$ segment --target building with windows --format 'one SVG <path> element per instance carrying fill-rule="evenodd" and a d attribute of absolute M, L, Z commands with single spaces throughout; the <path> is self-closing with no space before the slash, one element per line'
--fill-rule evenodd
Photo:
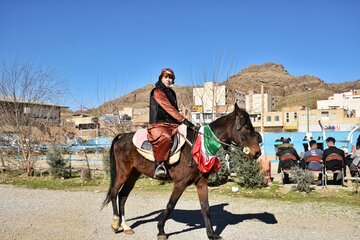
<path fill-rule="evenodd" d="M 282 132 L 284 129 L 284 117 L 283 112 L 279 111 L 275 112 L 264 112 L 264 131 L 267 132 Z M 261 130 L 261 115 L 260 113 L 258 114 L 250 114 L 250 117 L 254 127 L 255 127 L 256 131 L 260 132 Z"/>
<path fill-rule="evenodd" d="M 0 97 L 0 110 L 1 108 L 0 118 L 1 120 L 6 118 L 10 119 L 14 118 L 16 112 L 22 116 L 22 120 L 26 119 L 28 125 L 32 125 L 32 123 L 41 123 L 42 121 L 48 123 L 46 125 L 59 126 L 61 122 L 61 109 L 67 109 L 68 107 L 37 102 L 36 101 L 16 99 L 18 100 L 14 101 L 10 98 L 4 97 Z"/>
<path fill-rule="evenodd" d="M 193 122 L 200 125 L 204 124 L 209 123 L 217 118 L 230 112 L 233 110 L 233 102 L 228 102 L 228 95 L 227 97 L 228 90 L 225 85 L 213 82 L 205 82 L 204 85 L 205 86 L 193 88 L 193 102 L 194 104 L 191 110 L 191 117 Z M 240 108 L 245 108 L 245 93 L 241 91 L 235 91 L 235 101 Z"/>
<path fill-rule="evenodd" d="M 299 117 L 298 122 L 298 132 L 306 132 L 308 123 L 309 123 L 309 132 L 316 131 L 321 131 L 318 121 L 320 120 L 324 128 L 328 131 L 351 131 L 354 125 L 360 125 L 360 118 L 353 115 L 349 115 L 347 110 L 340 108 L 338 109 L 310 109 L 308 115 L 307 111 L 303 110 L 298 113 Z"/>
<path fill-rule="evenodd" d="M 348 111 L 344 109 L 311 109 L 308 111 L 303 107 L 297 106 L 299 107 L 286 107 L 281 110 L 283 111 L 271 112 L 264 112 L 264 132 L 305 132 L 322 131 L 318 122 L 320 119 L 324 128 L 328 131 L 350 131 L 354 125 L 360 125 L 360 118 L 353 115 L 352 116 L 348 115 Z M 251 114 L 251 120 L 256 130 L 260 132 L 261 126 L 261 114 Z"/>
<path fill-rule="evenodd" d="M 261 94 L 254 94 L 254 92 L 253 91 L 249 91 L 249 93 L 246 97 L 245 104 L 246 102 L 246 111 L 250 113 L 261 113 L 261 103 L 262 99 Z M 274 107 L 274 100 L 271 94 L 267 93 L 264 93 L 263 95 L 264 107 L 264 112 L 269 112 L 273 111 Z"/>
<path fill-rule="evenodd" d="M 328 100 L 318 100 L 317 103 L 317 109 L 343 109 L 347 111 L 346 115 L 347 114 L 350 118 L 353 115 L 357 116 L 355 117 L 360 117 L 360 90 L 352 90 L 352 91 L 341 93 L 336 93 L 332 96 L 329 97 Z"/>

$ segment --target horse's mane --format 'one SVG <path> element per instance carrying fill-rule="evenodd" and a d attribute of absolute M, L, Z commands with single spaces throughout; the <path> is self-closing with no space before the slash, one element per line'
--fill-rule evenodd
<path fill-rule="evenodd" d="M 220 117 L 212 122 L 210 124 L 211 127 L 215 127 L 227 125 L 227 124 L 235 122 L 236 118 L 236 110 L 234 110 L 234 111 L 230 113 Z M 251 131 L 253 131 L 255 130 L 251 122 L 249 115 L 245 110 L 240 108 L 239 111 L 240 113 L 243 117 L 245 121 L 245 123 L 244 125 L 249 127 Z"/>

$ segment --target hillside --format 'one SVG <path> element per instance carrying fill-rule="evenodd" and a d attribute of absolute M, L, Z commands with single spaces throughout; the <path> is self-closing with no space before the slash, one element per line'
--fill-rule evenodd
<path fill-rule="evenodd" d="M 269 62 L 261 65 L 251 65 L 240 72 L 231 77 L 225 82 L 229 89 L 238 89 L 248 93 L 249 90 L 254 90 L 254 92 L 260 93 L 261 85 L 263 83 L 265 92 L 270 94 L 275 97 L 275 108 L 280 109 L 285 106 L 306 105 L 307 98 L 306 94 L 307 94 L 306 88 L 310 89 L 309 94 L 309 104 L 312 108 L 316 107 L 316 100 L 325 99 L 332 94 L 332 91 L 326 83 L 317 77 L 307 75 L 303 76 L 293 76 L 289 74 L 283 65 L 273 63 Z"/>
<path fill-rule="evenodd" d="M 230 77 L 224 83 L 229 90 L 228 95 L 228 99 L 233 99 L 234 94 L 234 90 L 239 90 L 243 91 L 247 94 L 250 89 L 256 93 L 260 93 L 261 83 L 264 83 L 264 91 L 275 97 L 275 108 L 280 109 L 287 106 L 305 105 L 308 100 L 311 108 L 316 108 L 316 100 L 326 99 L 334 93 L 344 92 L 353 89 L 360 89 L 360 80 L 352 82 L 346 82 L 337 84 L 333 83 L 327 83 L 317 77 L 308 75 L 300 76 L 294 76 L 288 73 L 283 65 L 269 62 L 259 65 L 251 65 Z M 122 108 L 128 106 L 135 108 L 147 107 L 149 103 L 149 94 L 154 85 L 149 84 L 141 88 L 136 90 L 128 94 L 103 104 L 97 109 L 107 113 L 113 113 Z M 180 106 L 186 106 L 188 107 L 192 105 L 192 86 L 175 86 L 174 89 L 177 94 Z M 310 89 L 308 92 L 306 89 Z"/>

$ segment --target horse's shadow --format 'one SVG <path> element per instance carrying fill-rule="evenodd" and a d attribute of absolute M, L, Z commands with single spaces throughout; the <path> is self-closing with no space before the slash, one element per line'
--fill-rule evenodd
<path fill-rule="evenodd" d="M 224 203 L 226 204 L 221 204 L 210 207 L 210 211 L 212 218 L 212 223 L 216 228 L 215 233 L 220 235 L 225 228 L 229 225 L 234 225 L 239 223 L 245 220 L 253 220 L 253 219 L 261 221 L 267 224 L 276 224 L 277 220 L 273 214 L 265 212 L 261 213 L 243 214 L 234 214 L 225 210 L 224 207 L 228 205 L 228 203 Z M 176 209 L 171 213 L 170 218 L 177 222 L 184 223 L 190 227 L 180 231 L 169 233 L 168 236 L 175 235 L 181 233 L 187 232 L 205 227 L 201 212 L 201 210 L 190 210 Z M 131 225 L 132 229 L 149 222 L 157 222 L 160 220 L 160 216 L 163 210 L 158 210 L 148 214 L 134 218 L 128 219 L 129 221 L 138 220 Z"/>

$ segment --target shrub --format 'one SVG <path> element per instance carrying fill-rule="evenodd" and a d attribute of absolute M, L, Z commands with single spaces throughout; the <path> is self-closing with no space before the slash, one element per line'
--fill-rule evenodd
<path fill-rule="evenodd" d="M 54 148 L 47 152 L 47 163 L 49 166 L 49 170 L 52 176 L 56 178 L 69 178 L 70 176 L 70 171 L 68 163 L 68 160 L 63 159 L 62 155 L 61 154 L 61 149 L 58 148 Z"/>
<path fill-rule="evenodd" d="M 298 167 L 292 167 L 290 173 L 291 175 L 297 184 L 294 188 L 295 191 L 304 192 L 309 193 L 311 190 L 310 185 L 313 179 L 312 178 L 312 174 Z"/>
<path fill-rule="evenodd" d="M 105 148 L 103 152 L 102 150 L 102 160 L 103 170 L 108 177 L 110 173 L 110 152 L 109 148 Z"/>
<path fill-rule="evenodd" d="M 252 160 L 247 158 L 239 149 L 236 149 L 230 152 L 230 169 L 237 175 L 236 180 L 238 184 L 242 187 L 247 188 L 259 188 L 263 186 L 264 186 L 264 174 L 266 173 L 260 174 L 261 165 L 256 160 Z"/>
<path fill-rule="evenodd" d="M 216 173 L 211 173 L 208 179 L 208 185 L 211 186 L 218 186 L 224 184 L 228 182 L 228 178 L 230 174 L 228 167 L 228 161 L 226 160 L 226 156 L 227 152 L 222 148 L 220 148 L 217 154 L 218 157 L 220 161 L 220 166 L 221 164 L 219 171 Z"/>

